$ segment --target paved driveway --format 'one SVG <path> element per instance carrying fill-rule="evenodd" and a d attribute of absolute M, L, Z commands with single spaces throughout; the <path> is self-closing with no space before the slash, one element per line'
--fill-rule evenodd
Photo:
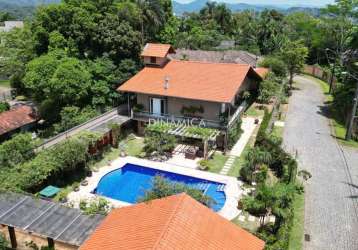
<path fill-rule="evenodd" d="M 304 241 L 304 249 L 321 250 L 329 250 L 358 249 L 358 151 L 352 149 L 339 146 L 330 134 L 329 122 L 324 115 L 324 97 L 319 85 L 308 78 L 299 75 L 296 79 L 298 90 L 294 91 L 291 99 L 284 132 L 284 147 L 290 152 L 298 151 L 299 164 L 300 168 L 307 169 L 313 176 L 306 185 L 305 208 L 305 234 L 310 234 L 310 241 Z"/>

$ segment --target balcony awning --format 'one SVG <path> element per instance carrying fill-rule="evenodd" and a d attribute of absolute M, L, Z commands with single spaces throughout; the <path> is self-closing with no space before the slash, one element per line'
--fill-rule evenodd
<path fill-rule="evenodd" d="M 220 134 L 220 131 L 216 129 L 203 128 L 195 126 L 191 126 L 181 125 L 176 126 L 172 124 L 170 124 L 168 129 L 164 131 L 161 131 L 172 135 L 184 137 L 189 138 L 205 140 L 212 141 L 216 141 L 216 137 Z"/>

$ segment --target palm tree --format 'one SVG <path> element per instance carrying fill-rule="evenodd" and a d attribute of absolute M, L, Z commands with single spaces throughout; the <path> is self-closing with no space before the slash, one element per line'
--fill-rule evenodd
<path fill-rule="evenodd" d="M 164 12 L 161 5 L 160 5 L 159 1 L 153 0 L 136 0 L 136 3 L 139 9 L 140 14 L 141 36 L 142 40 L 142 44 L 144 44 L 145 36 L 145 29 L 152 29 L 150 30 L 156 31 L 159 27 L 163 25 L 165 17 L 164 16 Z"/>
<path fill-rule="evenodd" d="M 261 164 L 265 164 L 269 165 L 272 161 L 272 155 L 267 151 L 259 149 L 261 148 L 255 147 L 254 146 L 248 153 L 246 157 L 246 162 L 247 166 L 251 169 L 251 180 L 253 179 L 253 175 L 256 170 L 258 169 Z"/>
<path fill-rule="evenodd" d="M 213 13 L 215 21 L 219 24 L 221 28 L 223 33 L 225 33 L 231 28 L 230 25 L 232 21 L 232 19 L 231 10 L 227 8 L 225 4 L 218 4 L 214 10 L 214 13 Z"/>
<path fill-rule="evenodd" d="M 200 15 L 205 16 L 207 20 L 208 19 L 212 19 L 214 16 L 214 12 L 217 5 L 217 4 L 218 3 L 209 1 L 207 2 L 206 3 L 205 7 L 203 7 L 200 11 Z"/>

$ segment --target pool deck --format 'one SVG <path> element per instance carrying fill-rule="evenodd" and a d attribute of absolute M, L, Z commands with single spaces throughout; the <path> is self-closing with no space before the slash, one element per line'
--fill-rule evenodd
<path fill-rule="evenodd" d="M 101 178 L 108 173 L 124 166 L 125 164 L 130 163 L 156 169 L 199 178 L 221 183 L 226 184 L 225 189 L 226 202 L 222 208 L 218 213 L 226 219 L 231 220 L 237 216 L 241 212 L 237 208 L 238 201 L 242 195 L 242 190 L 240 187 L 242 183 L 233 177 L 216 174 L 208 172 L 175 165 L 164 162 L 155 162 L 148 160 L 131 157 L 126 157 L 122 158 L 117 158 L 116 160 L 112 161 L 110 165 L 100 168 L 98 172 L 93 172 L 92 176 L 86 178 L 88 185 L 84 186 L 80 186 L 80 190 L 76 192 L 71 192 L 68 196 L 68 200 L 74 207 L 78 207 L 81 200 L 93 199 L 100 196 L 91 193 L 97 186 Z M 128 206 L 133 204 L 112 199 L 100 195 L 111 203 L 113 207 L 119 207 Z"/>

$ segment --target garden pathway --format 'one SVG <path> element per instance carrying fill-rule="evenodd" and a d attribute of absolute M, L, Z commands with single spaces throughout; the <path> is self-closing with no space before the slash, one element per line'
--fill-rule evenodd
<path fill-rule="evenodd" d="M 306 183 L 305 202 L 305 212 L 304 233 L 309 235 L 310 241 L 304 241 L 304 250 L 358 249 L 358 210 L 357 205 L 358 199 L 358 151 L 340 146 L 330 132 L 329 121 L 326 117 L 326 106 L 324 102 L 324 96 L 320 87 L 314 80 L 298 75 L 295 79 L 297 90 L 293 91 L 286 119 L 284 131 L 284 145 L 286 150 L 293 154 L 298 151 L 299 168 L 308 170 L 312 174 L 312 178 Z"/>
<path fill-rule="evenodd" d="M 241 127 L 243 131 L 243 132 L 239 139 L 233 147 L 229 153 L 229 157 L 224 166 L 220 172 L 220 174 L 225 175 L 227 175 L 231 168 L 237 156 L 239 158 L 249 140 L 257 125 L 259 124 L 255 124 L 255 119 L 257 118 L 251 117 L 245 117 L 243 118 L 242 119 L 242 123 Z"/>

